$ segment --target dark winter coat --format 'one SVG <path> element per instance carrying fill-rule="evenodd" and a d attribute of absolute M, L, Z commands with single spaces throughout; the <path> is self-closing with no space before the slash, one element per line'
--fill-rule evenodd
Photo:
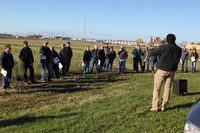
<path fill-rule="evenodd" d="M 90 61 L 92 56 L 90 49 L 89 51 L 85 50 L 84 53 L 83 58 L 83 62 Z"/>
<path fill-rule="evenodd" d="M 159 56 L 158 66 L 158 70 L 159 69 L 166 71 L 175 71 L 177 70 L 179 61 L 180 61 L 182 50 L 180 47 L 175 44 L 168 44 L 166 45 L 162 45 L 158 48 L 154 49 L 152 52 L 150 52 L 149 56 Z"/>
<path fill-rule="evenodd" d="M 41 55 L 46 56 L 46 60 L 42 59 L 39 61 L 42 63 L 50 63 L 52 59 L 52 53 L 49 47 L 43 46 L 40 48 L 40 54 L 43 54 Z"/>
<path fill-rule="evenodd" d="M 32 64 L 34 61 L 34 59 L 32 51 L 30 47 L 25 47 L 23 48 L 22 48 L 19 54 L 19 57 L 22 62 L 28 64 Z"/>
<path fill-rule="evenodd" d="M 105 54 L 104 50 L 100 49 L 98 52 L 98 59 L 101 60 L 105 60 Z"/>
<path fill-rule="evenodd" d="M 14 59 L 12 54 L 10 53 L 6 53 L 5 51 L 1 53 L 0 60 L 0 66 L 1 64 L 2 68 L 7 69 L 12 69 L 14 66 Z"/>
<path fill-rule="evenodd" d="M 110 51 L 108 55 L 108 59 L 111 61 L 113 61 L 116 57 L 116 52 L 114 51 Z"/>

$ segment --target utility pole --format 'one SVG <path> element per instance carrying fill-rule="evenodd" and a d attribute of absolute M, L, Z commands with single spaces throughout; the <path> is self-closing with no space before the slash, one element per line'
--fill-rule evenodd
<path fill-rule="evenodd" d="M 86 40 L 86 35 L 85 37 L 86 29 L 86 17 L 84 17 L 84 40 Z"/>

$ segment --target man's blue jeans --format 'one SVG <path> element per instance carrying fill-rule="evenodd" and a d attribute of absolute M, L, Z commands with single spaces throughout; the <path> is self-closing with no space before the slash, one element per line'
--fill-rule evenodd
<path fill-rule="evenodd" d="M 84 74 L 88 74 L 89 72 L 89 65 L 90 61 L 85 61 L 84 64 Z"/>
<path fill-rule="evenodd" d="M 42 65 L 42 72 L 41 70 L 42 78 L 43 82 L 45 79 L 45 70 L 47 67 L 48 73 L 48 81 L 51 81 L 52 75 L 52 64 L 50 63 L 41 63 Z"/>
<path fill-rule="evenodd" d="M 196 71 L 196 61 L 191 61 L 191 73 L 195 73 Z"/>
<path fill-rule="evenodd" d="M 126 60 L 119 60 L 119 73 L 124 73 L 125 72 L 125 68 Z"/>
<path fill-rule="evenodd" d="M 184 60 L 182 60 L 182 68 L 181 69 L 183 73 L 185 69 L 186 72 L 188 72 L 188 60 L 186 59 Z"/>
<path fill-rule="evenodd" d="M 109 66 L 108 64 L 109 70 L 110 71 L 112 71 L 113 64 L 114 60 L 109 60 Z"/>
<path fill-rule="evenodd" d="M 106 59 L 104 65 L 106 70 L 109 70 L 109 59 Z"/>
<path fill-rule="evenodd" d="M 3 89 L 6 89 L 10 87 L 10 83 L 12 74 L 12 69 L 5 69 L 3 70 L 7 71 L 7 75 L 2 77 L 2 83 Z"/>
<path fill-rule="evenodd" d="M 98 61 L 97 59 L 92 59 L 91 66 L 91 73 L 93 73 L 94 65 L 96 66 L 96 73 L 100 73 L 99 72 L 98 68 L 99 70 Z"/>

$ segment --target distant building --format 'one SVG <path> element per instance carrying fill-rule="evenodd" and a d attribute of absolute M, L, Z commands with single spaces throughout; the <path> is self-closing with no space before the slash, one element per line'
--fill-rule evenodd
<path fill-rule="evenodd" d="M 150 36 L 148 44 L 149 45 L 153 47 L 154 46 L 158 46 L 165 43 L 165 37 L 163 40 L 159 37 L 154 36 Z"/>
<path fill-rule="evenodd" d="M 87 42 L 97 42 L 97 40 L 95 39 L 86 39 Z"/>
<path fill-rule="evenodd" d="M 128 46 L 133 45 L 134 45 L 135 41 L 121 40 L 105 40 L 102 42 L 107 43 L 108 43 L 120 45 L 130 45 Z"/>
<path fill-rule="evenodd" d="M 191 49 L 196 48 L 196 50 L 200 50 L 200 45 L 191 43 L 190 44 L 186 44 L 185 47 L 186 48 L 189 50 L 193 50 Z"/>
<path fill-rule="evenodd" d="M 0 33 L 0 38 L 14 38 L 16 37 L 10 34 L 4 34 Z"/>

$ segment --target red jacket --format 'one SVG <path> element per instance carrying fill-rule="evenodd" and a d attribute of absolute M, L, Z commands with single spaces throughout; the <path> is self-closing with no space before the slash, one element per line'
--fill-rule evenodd
<path fill-rule="evenodd" d="M 199 56 L 197 52 L 194 53 L 193 51 L 191 54 L 191 57 L 195 57 L 195 59 L 199 58 Z"/>

